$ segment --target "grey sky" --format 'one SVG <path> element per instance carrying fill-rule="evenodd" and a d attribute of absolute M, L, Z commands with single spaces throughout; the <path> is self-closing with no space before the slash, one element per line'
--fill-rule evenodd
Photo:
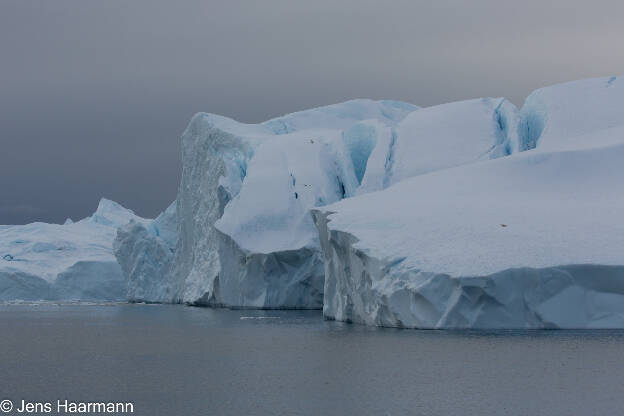
<path fill-rule="evenodd" d="M 289 112 L 359 97 L 398 99 L 425 106 L 480 96 L 506 96 L 519 106 L 531 89 L 566 80 L 624 73 L 624 56 L 622 52 L 624 1 L 500 1 L 333 1 L 176 1 L 0 0 L 0 224 L 41 221 L 62 222 L 67 216 L 78 219 L 92 213 L 100 196 L 108 197 L 144 216 L 155 216 L 175 198 L 180 173 L 179 136 L 195 111 L 215 112 L 247 122 L 257 122 Z"/>

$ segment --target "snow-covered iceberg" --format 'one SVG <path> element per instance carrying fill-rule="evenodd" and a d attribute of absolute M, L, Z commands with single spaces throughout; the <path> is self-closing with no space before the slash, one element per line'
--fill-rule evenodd
<path fill-rule="evenodd" d="M 328 318 L 384 326 L 428 328 L 583 328 L 624 327 L 624 194 L 622 186 L 624 179 L 624 91 L 616 78 L 587 80 L 545 88 L 532 93 L 520 113 L 517 141 L 519 149 L 534 149 L 496 160 L 484 161 L 407 179 L 383 191 L 359 196 L 312 210 L 325 257 L 324 315 Z"/>
<path fill-rule="evenodd" d="M 183 174 L 175 206 L 167 217 L 172 219 L 172 237 L 165 243 L 148 224 L 131 224 L 120 229 L 115 246 L 115 254 L 129 280 L 129 298 L 133 300 L 258 307 L 320 307 L 322 303 L 323 267 L 313 225 L 305 209 L 305 204 L 334 202 L 356 186 L 350 162 L 344 158 L 343 131 L 364 120 L 371 119 L 380 126 L 391 126 L 417 107 L 410 104 L 392 101 L 353 100 L 347 102 L 291 114 L 256 125 L 245 124 L 217 115 L 201 113 L 194 116 L 182 137 Z M 274 229 L 274 239 L 261 247 L 257 243 L 259 239 L 247 238 L 245 226 L 254 226 L 253 211 L 257 209 L 258 217 L 266 213 L 267 204 L 245 208 L 242 203 L 234 204 L 247 176 L 248 168 L 257 173 L 257 181 L 265 183 L 268 198 L 282 202 L 291 198 L 296 202 L 281 207 L 273 216 L 290 225 L 298 221 L 302 223 L 297 235 L 289 241 L 283 241 L 284 233 Z M 215 225 L 230 204 L 236 208 L 253 212 L 242 218 L 240 230 L 223 220 L 221 231 Z M 252 186 L 246 185 L 242 198 L 255 204 Z M 263 172 L 261 159 L 268 163 L 278 162 L 273 172 Z M 297 185 L 295 175 L 300 173 L 301 182 Z M 306 177 L 315 180 L 313 191 L 311 181 L 305 182 Z M 288 194 L 285 200 L 283 191 L 287 189 Z M 298 218 L 288 218 L 289 212 Z"/>
<path fill-rule="evenodd" d="M 200 113 L 193 118 L 182 138 L 183 174 L 176 203 L 177 243 L 172 255 L 162 256 L 173 245 L 161 244 L 144 225 L 129 225 L 120 230 L 115 247 L 117 258 L 128 276 L 133 300 L 188 303 L 217 306 L 268 308 L 319 308 L 323 305 L 324 265 L 316 228 L 309 213 L 311 208 L 330 204 L 345 198 L 385 188 L 408 177 L 436 170 L 510 154 L 517 149 L 517 109 L 504 99 L 477 99 L 423 109 L 402 102 L 358 100 L 292 114 L 257 125 L 247 125 L 219 116 Z"/>
<path fill-rule="evenodd" d="M 178 240 L 169 277 L 175 292 L 171 300 L 204 305 L 268 308 L 320 308 L 322 304 L 323 264 L 313 224 L 308 213 L 310 206 L 327 204 L 351 194 L 357 185 L 352 162 L 342 134 L 364 120 L 370 119 L 379 126 L 393 126 L 416 107 L 410 104 L 391 101 L 353 100 L 348 102 L 291 114 L 256 125 L 247 125 L 219 116 L 201 113 L 194 117 L 182 137 L 183 172 L 177 200 Z"/>
<path fill-rule="evenodd" d="M 4 226 L 0 228 L 0 300 L 126 300 L 126 280 L 112 252 L 112 244 L 118 227 L 132 220 L 144 221 L 132 212 L 109 200 L 102 199 L 93 215 L 77 222 L 67 221 L 62 225 L 37 222 L 25 225 Z"/>

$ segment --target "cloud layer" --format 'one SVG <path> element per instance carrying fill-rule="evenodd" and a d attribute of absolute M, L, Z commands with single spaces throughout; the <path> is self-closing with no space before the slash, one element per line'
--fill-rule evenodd
<path fill-rule="evenodd" d="M 256 122 L 293 111 L 358 97 L 400 99 L 424 106 L 480 96 L 505 96 L 519 105 L 533 88 L 579 78 L 624 73 L 624 54 L 619 53 L 624 32 L 620 17 L 624 14 L 624 3 L 617 1 L 446 1 L 401 1 L 383 2 L 358 0 L 299 2 L 289 1 L 167 2 L 160 0 L 109 1 L 59 0 L 52 2 L 9 0 L 0 2 L 0 186 L 2 207 L 41 207 L 34 210 L 0 209 L 0 223 L 22 223 L 37 220 L 61 222 L 68 216 L 77 219 L 92 213 L 101 195 L 115 200 L 145 216 L 154 216 L 175 198 L 180 170 L 179 137 L 190 117 L 197 111 L 216 112 L 247 122 Z"/>

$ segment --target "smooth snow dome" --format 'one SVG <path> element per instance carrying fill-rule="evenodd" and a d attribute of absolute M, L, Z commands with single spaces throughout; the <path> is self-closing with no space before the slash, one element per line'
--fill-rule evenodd
<path fill-rule="evenodd" d="M 131 220 L 142 221 L 142 219 L 113 201 L 102 199 L 93 215 L 77 222 L 66 221 L 64 225 L 41 223 L 34 223 L 0 228 L 0 273 L 4 279 L 0 285 L 4 291 L 0 296 L 8 301 L 15 285 L 20 286 L 23 294 L 29 299 L 43 296 L 80 298 L 79 289 L 82 281 L 86 286 L 96 286 L 91 280 L 109 281 L 114 280 L 125 287 L 124 281 L 112 251 L 112 244 L 119 226 L 125 224 Z M 125 291 L 115 287 L 113 297 L 117 299 L 125 299 Z M 28 287 L 34 282 L 32 294 L 28 292 Z M 57 284 L 51 289 L 47 288 L 46 283 Z M 99 294 L 91 290 L 94 296 Z M 50 293 L 58 290 L 58 294 Z"/>
<path fill-rule="evenodd" d="M 410 113 L 392 130 L 378 125 L 378 145 L 370 155 L 358 194 L 366 193 L 382 189 L 407 178 L 484 159 L 494 158 L 508 155 L 517 150 L 516 122 L 517 112 L 515 106 L 502 98 L 484 98 L 457 102 L 425 108 Z"/>
<path fill-rule="evenodd" d="M 571 137 L 624 124 L 624 83 L 621 77 L 611 77 L 587 79 L 564 83 L 542 88 L 531 93 L 527 98 L 521 111 L 518 131 L 521 143 L 521 150 L 525 150 L 540 146 L 559 146 L 558 142 L 567 140 Z"/>

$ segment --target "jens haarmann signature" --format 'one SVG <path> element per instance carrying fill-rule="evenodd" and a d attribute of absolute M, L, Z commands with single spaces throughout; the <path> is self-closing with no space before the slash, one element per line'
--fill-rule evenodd
<path fill-rule="evenodd" d="M 35 402 L 20 400 L 15 407 L 12 401 L 5 399 L 0 404 L 0 411 L 7 413 L 13 411 L 17 413 L 72 413 L 79 414 L 116 413 L 121 414 L 134 412 L 134 405 L 130 402 L 76 402 L 65 399 L 54 402 Z"/>

